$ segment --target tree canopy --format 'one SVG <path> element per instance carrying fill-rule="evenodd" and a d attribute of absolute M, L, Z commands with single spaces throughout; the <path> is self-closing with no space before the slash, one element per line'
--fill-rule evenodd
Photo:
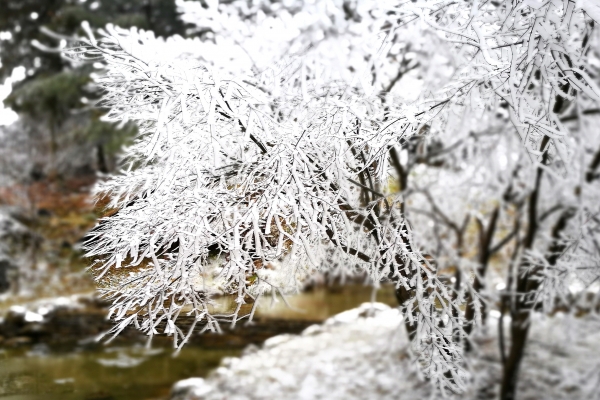
<path fill-rule="evenodd" d="M 112 26 L 93 32 L 66 51 L 72 59 L 105 63 L 105 71 L 95 81 L 105 91 L 103 102 L 112 121 L 136 121 L 139 129 L 135 144 L 129 147 L 124 170 L 99 186 L 98 193 L 110 194 L 116 213 L 105 219 L 89 234 L 88 255 L 96 259 L 93 270 L 105 294 L 113 300 L 112 311 L 119 321 L 115 333 L 132 324 L 153 336 L 162 321 L 180 347 L 197 324 L 218 331 L 218 322 L 244 319 L 243 307 L 266 293 L 295 291 L 314 270 L 364 271 L 374 283 L 393 282 L 405 314 L 405 322 L 421 372 L 442 391 L 460 393 L 468 389 L 469 375 L 465 355 L 472 347 L 472 336 L 492 306 L 511 316 L 511 348 L 504 352 L 503 399 L 514 399 L 518 369 L 528 334 L 528 317 L 535 309 L 550 312 L 558 306 L 591 310 L 586 287 L 597 285 L 600 274 L 598 237 L 600 138 L 594 127 L 599 109 L 597 4 L 556 0 L 452 1 L 424 0 L 411 2 L 233 2 L 181 3 L 184 21 L 196 23 L 199 39 L 158 39 L 149 32 Z M 237 308 L 231 315 L 212 314 L 211 298 L 216 292 L 235 295 Z M 176 323 L 182 313 L 194 316 L 193 328 L 186 332 Z"/>

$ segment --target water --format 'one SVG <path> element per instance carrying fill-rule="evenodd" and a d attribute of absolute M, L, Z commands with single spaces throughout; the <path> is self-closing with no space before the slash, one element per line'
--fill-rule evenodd
<path fill-rule="evenodd" d="M 165 341 L 148 350 L 140 343 L 106 345 L 96 344 L 86 339 L 69 346 L 51 347 L 43 343 L 11 349 L 0 349 L 0 400 L 163 400 L 167 398 L 170 388 L 175 381 L 191 377 L 204 377 L 219 364 L 223 357 L 238 356 L 241 352 L 241 347 L 206 348 L 195 345 L 187 345 L 176 358 Z M 334 289 L 318 289 L 289 298 L 290 309 L 280 300 L 271 306 L 270 301 L 264 301 L 256 314 L 263 317 L 296 320 L 321 320 L 370 300 L 372 293 L 371 288 L 360 286 L 351 286 Z M 388 288 L 378 293 L 377 300 L 394 305 L 393 292 Z"/>
<path fill-rule="evenodd" d="M 111 346 L 92 350 L 79 348 L 62 350 L 44 348 L 38 345 L 37 348 L 6 350 L 0 350 L 0 399 L 5 400 L 108 400 L 165 399 L 173 382 L 193 376 L 204 376 L 219 364 L 223 357 L 239 355 L 239 349 L 210 349 L 188 346 L 175 359 L 170 348 L 153 348 L 146 351 L 142 345 L 124 346 Z"/>

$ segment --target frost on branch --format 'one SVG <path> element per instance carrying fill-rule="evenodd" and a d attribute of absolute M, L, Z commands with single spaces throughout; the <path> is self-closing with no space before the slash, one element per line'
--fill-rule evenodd
<path fill-rule="evenodd" d="M 399 3 L 364 2 L 353 8 L 338 0 L 323 8 L 317 4 L 228 3 L 200 8 L 199 3 L 180 2 L 191 22 L 196 21 L 206 40 L 156 39 L 148 32 L 125 31 L 110 26 L 96 38 L 92 34 L 68 52 L 72 58 L 103 62 L 106 68 L 96 81 L 106 92 L 103 101 L 111 121 L 136 121 L 141 130 L 135 144 L 126 150 L 126 169 L 97 188 L 99 194 L 109 194 L 116 214 L 104 219 L 89 236 L 88 255 L 96 259 L 93 270 L 103 291 L 114 301 L 112 310 L 119 322 L 114 334 L 131 324 L 152 335 L 164 329 L 181 347 L 192 330 L 183 331 L 176 322 L 181 313 L 192 316 L 203 329 L 218 330 L 220 321 L 234 323 L 254 312 L 245 308 L 267 292 L 284 294 L 298 289 L 304 279 L 315 270 L 336 268 L 365 271 L 374 282 L 391 281 L 396 285 L 416 359 L 425 377 L 444 390 L 463 392 L 469 380 L 462 353 L 473 345 L 471 336 L 486 318 L 486 308 L 510 299 L 514 318 L 530 314 L 537 305 L 572 304 L 571 288 L 597 279 L 597 169 L 600 163 L 599 137 L 591 127 L 600 94 L 593 69 L 598 66 L 597 37 L 587 7 L 566 1 L 423 1 Z M 218 292 L 236 297 L 237 308 L 230 316 L 217 313 L 210 299 Z M 398 99 L 409 89 L 408 78 L 419 80 L 420 91 L 409 104 Z M 499 293 L 489 286 L 488 277 L 506 280 L 506 291 Z"/>

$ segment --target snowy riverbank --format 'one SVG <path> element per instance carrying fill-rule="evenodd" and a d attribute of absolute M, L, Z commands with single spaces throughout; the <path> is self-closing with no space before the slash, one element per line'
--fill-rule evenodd
<path fill-rule="evenodd" d="M 366 303 L 359 307 L 334 316 L 322 324 L 309 327 L 301 335 L 280 335 L 267 340 L 262 347 L 249 346 L 241 358 L 227 358 L 207 379 L 193 378 L 178 382 L 174 387 L 171 400 L 317 399 L 420 399 L 435 398 L 427 384 L 418 379 L 407 353 L 407 340 L 404 330 L 400 328 L 401 317 L 398 311 L 380 303 Z M 524 363 L 519 388 L 519 399 L 600 399 L 600 375 L 600 324 L 562 315 L 542 320 L 534 318 L 530 343 Z M 461 399 L 497 399 L 500 368 L 497 343 L 493 335 L 496 331 L 496 320 L 490 319 L 488 328 L 490 336 L 480 336 L 478 353 L 471 360 L 475 383 L 471 392 L 460 396 Z"/>

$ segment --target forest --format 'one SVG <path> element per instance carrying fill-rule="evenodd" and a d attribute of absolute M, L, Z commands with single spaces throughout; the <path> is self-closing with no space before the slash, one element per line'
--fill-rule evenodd
<path fill-rule="evenodd" d="M 434 399 L 600 399 L 600 185 L 600 34 L 600 4 L 593 0 L 50 0 L 3 0 L 0 9 L 0 80 L 4 80 L 0 123 L 0 399 Z"/>

